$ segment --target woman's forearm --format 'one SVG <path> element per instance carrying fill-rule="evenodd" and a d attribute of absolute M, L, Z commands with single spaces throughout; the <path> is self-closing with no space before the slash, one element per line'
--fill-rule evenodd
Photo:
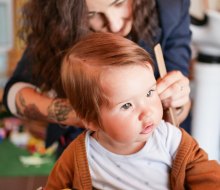
<path fill-rule="evenodd" d="M 66 99 L 62 99 L 56 98 L 54 99 L 36 91 L 36 90 L 32 88 L 27 87 L 22 89 L 16 94 L 16 104 L 17 114 L 22 117 L 25 118 L 29 119 L 45 121 L 62 124 L 63 125 L 73 125 L 80 126 L 81 124 L 80 120 L 77 117 L 74 111 L 67 100 Z"/>

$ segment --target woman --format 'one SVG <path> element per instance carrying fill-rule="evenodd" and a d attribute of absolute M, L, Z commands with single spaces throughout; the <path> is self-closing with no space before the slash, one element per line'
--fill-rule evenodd
<path fill-rule="evenodd" d="M 53 142 L 58 140 L 60 143 L 61 152 L 72 139 L 81 132 L 81 129 L 73 127 L 62 129 L 59 125 L 71 126 L 70 125 L 80 126 L 81 124 L 65 97 L 60 79 L 60 67 L 61 61 L 66 50 L 84 36 L 90 32 L 111 32 L 131 39 L 143 47 L 148 51 L 152 50 L 155 44 L 160 43 L 163 49 L 167 70 L 170 72 L 162 79 L 158 80 L 158 91 L 163 102 L 165 108 L 171 107 L 178 108 L 178 115 L 179 121 L 183 121 L 188 113 L 190 104 L 189 95 L 190 90 L 189 85 L 189 81 L 187 77 L 189 70 L 190 49 L 189 45 L 191 34 L 189 28 L 189 0 L 98 0 L 83 0 L 79 1 L 73 0 L 58 0 L 52 1 L 36 0 L 27 2 L 23 10 L 23 28 L 22 35 L 27 44 L 27 48 L 14 73 L 5 88 L 4 99 L 4 103 L 9 111 L 15 115 L 26 118 L 38 120 L 45 120 L 50 122 L 48 129 L 46 145 L 48 146 Z M 156 68 L 155 76 L 158 77 L 158 69 Z"/>

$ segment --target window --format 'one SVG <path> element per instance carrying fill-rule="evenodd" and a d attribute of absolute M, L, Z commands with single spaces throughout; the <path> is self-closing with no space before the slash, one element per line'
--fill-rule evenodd
<path fill-rule="evenodd" d="M 11 49 L 12 48 L 13 40 L 13 36 L 12 25 L 13 27 L 12 21 L 13 23 L 12 14 L 13 14 L 12 7 L 12 0 L 0 0 L 0 53 L 5 53 Z"/>

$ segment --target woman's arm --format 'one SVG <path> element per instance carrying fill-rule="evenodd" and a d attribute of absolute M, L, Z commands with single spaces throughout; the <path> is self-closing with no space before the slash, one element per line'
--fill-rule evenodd
<path fill-rule="evenodd" d="M 36 90 L 37 89 L 36 85 L 32 79 L 33 64 L 30 60 L 26 50 L 23 55 L 21 59 L 18 63 L 13 74 L 5 86 L 3 98 L 3 102 L 8 111 L 9 111 L 14 115 L 28 119 L 32 119 L 42 121 L 57 123 L 65 125 L 72 125 L 81 126 L 80 122 L 75 113 L 68 103 L 66 99 L 61 99 L 51 98 L 46 95 L 41 93 Z"/>
<path fill-rule="evenodd" d="M 50 122 L 57 123 L 64 125 L 68 125 L 81 126 L 81 123 L 74 111 L 67 100 L 65 99 L 55 98 L 51 98 L 44 94 L 37 92 L 34 88 L 26 87 L 20 90 L 16 95 L 15 100 L 15 104 L 17 112 L 17 114 L 21 117 L 36 120 L 41 120 Z"/>
<path fill-rule="evenodd" d="M 177 116 L 180 123 L 186 118 L 190 110 L 191 101 L 189 96 L 190 92 L 189 79 L 188 80 L 189 71 L 189 67 L 191 56 L 191 50 L 190 46 L 191 38 L 190 26 L 189 7 L 189 0 L 170 0 L 169 6 L 165 1 L 159 0 L 158 3 L 159 7 L 161 24 L 161 28 L 163 32 L 163 37 L 160 42 L 162 47 L 166 66 L 168 73 L 163 79 L 158 79 L 158 92 L 163 103 L 164 108 L 172 107 L 177 109 Z"/>
<path fill-rule="evenodd" d="M 190 19 L 189 10 L 190 0 L 170 0 L 170 5 L 165 1 L 160 0 L 159 2 L 161 13 L 160 11 L 161 27 L 162 27 L 163 37 L 160 42 L 162 47 L 166 66 L 168 72 L 175 70 L 181 71 L 184 76 L 188 77 L 190 71 L 189 69 L 191 57 L 191 48 L 190 46 L 191 42 Z"/>

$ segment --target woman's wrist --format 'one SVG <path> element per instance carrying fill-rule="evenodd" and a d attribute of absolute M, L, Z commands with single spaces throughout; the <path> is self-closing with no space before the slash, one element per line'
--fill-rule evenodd
<path fill-rule="evenodd" d="M 69 104 L 66 99 L 62 99 L 57 98 L 53 99 L 48 107 L 48 119 L 53 122 L 63 124 L 65 124 L 65 121 L 68 120 L 68 116 L 71 111 L 73 110 L 71 106 Z"/>
<path fill-rule="evenodd" d="M 176 115 L 178 119 L 179 123 L 181 123 L 185 120 L 189 113 L 191 108 L 191 100 L 189 100 L 186 104 L 180 107 L 176 108 Z"/>
<path fill-rule="evenodd" d="M 48 107 L 48 120 L 49 120 L 60 125 L 61 127 L 72 126 L 83 127 L 83 125 L 80 118 L 77 116 L 74 110 L 67 99 L 62 99 L 56 98 L 52 100 L 50 105 Z"/>
<path fill-rule="evenodd" d="M 184 105 L 180 107 L 175 108 L 174 111 L 175 111 L 175 115 L 177 118 L 178 123 L 180 124 L 185 120 L 189 113 L 191 106 L 191 101 L 188 102 Z M 170 119 L 171 119 L 170 117 L 169 108 L 164 108 L 163 112 L 164 112 L 163 120 L 164 119 L 166 121 L 171 122 Z"/>
<path fill-rule="evenodd" d="M 175 108 L 176 110 L 176 114 L 177 116 L 183 113 L 184 109 L 184 106 L 179 107 Z"/>

